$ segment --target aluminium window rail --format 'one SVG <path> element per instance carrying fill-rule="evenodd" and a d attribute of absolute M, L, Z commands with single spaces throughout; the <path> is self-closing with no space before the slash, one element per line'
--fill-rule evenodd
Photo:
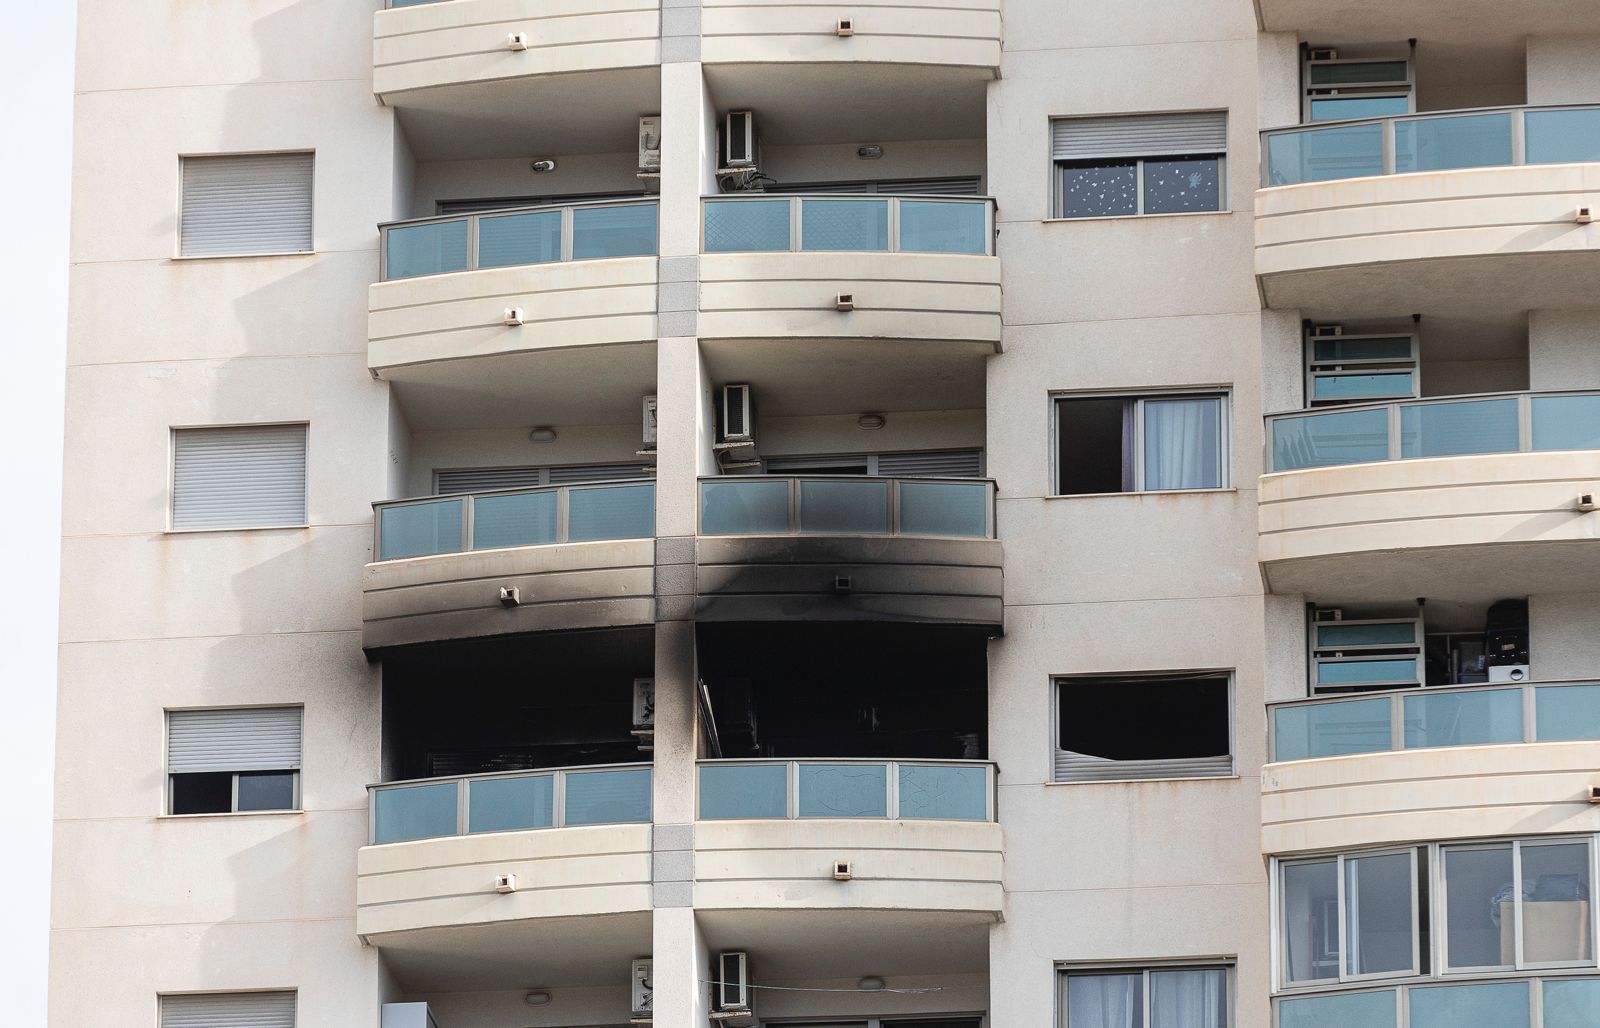
<path fill-rule="evenodd" d="M 1474 168 L 1592 162 L 1600 162 L 1600 104 L 1481 108 L 1417 113 L 1387 117 L 1316 122 L 1261 132 L 1261 183 L 1266 187 L 1407 173 Z"/>
<path fill-rule="evenodd" d="M 996 763 L 982 760 L 903 760 L 836 758 L 805 759 L 721 759 L 697 761 L 697 820 L 775 820 L 830 819 L 996 821 Z"/>
<path fill-rule="evenodd" d="M 655 482 L 628 480 L 486 491 L 374 503 L 374 561 L 383 561 L 470 551 L 562 543 L 644 538 L 654 537 Z"/>
<path fill-rule="evenodd" d="M 406 220 L 380 224 L 380 281 L 492 268 L 632 256 L 655 256 L 658 252 L 658 198 L 598 201 L 514 208 Z"/>
<path fill-rule="evenodd" d="M 702 198 L 702 245 L 703 253 L 776 252 L 888 252 L 962 254 L 993 256 L 995 252 L 995 204 L 992 198 L 927 194 L 771 194 L 753 193 Z"/>
<path fill-rule="evenodd" d="M 1457 746 L 1600 740 L 1600 683 L 1580 681 L 1540 683 L 1491 683 L 1446 687 L 1417 687 L 1316 697 L 1268 704 L 1269 761 L 1273 762 Z"/>
<path fill-rule="evenodd" d="M 637 763 L 580 766 L 421 779 L 369 785 L 369 845 L 493 832 L 651 822 L 651 764 Z"/>
<path fill-rule="evenodd" d="M 1265 467 L 1272 472 L 1435 457 L 1600 449 L 1600 391 L 1544 391 L 1477 394 L 1322 407 L 1267 416 Z"/>
<path fill-rule="evenodd" d="M 710 536 L 774 535 L 889 536 L 931 538 L 995 538 L 995 483 L 991 479 L 801 475 L 710 476 L 700 479 L 699 534 Z"/>

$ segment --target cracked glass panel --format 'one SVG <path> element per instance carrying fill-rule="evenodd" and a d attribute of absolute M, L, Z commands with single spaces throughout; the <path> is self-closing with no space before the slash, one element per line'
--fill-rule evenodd
<path fill-rule="evenodd" d="M 1144 166 L 1144 214 L 1155 214 L 1218 211 L 1220 207 L 1220 159 L 1213 157 L 1146 160 Z"/>
<path fill-rule="evenodd" d="M 1131 159 L 1062 165 L 1062 210 L 1060 216 L 1066 218 L 1128 216 L 1138 214 L 1137 161 Z"/>

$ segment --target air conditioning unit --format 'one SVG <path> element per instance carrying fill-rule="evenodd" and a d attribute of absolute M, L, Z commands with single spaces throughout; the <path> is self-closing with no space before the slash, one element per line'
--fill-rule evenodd
<path fill-rule="evenodd" d="M 723 387 L 722 435 L 725 442 L 753 442 L 753 428 L 751 387 L 747 384 L 728 384 Z"/>
<path fill-rule="evenodd" d="M 757 140 L 755 133 L 753 112 L 748 110 L 727 112 L 720 141 L 719 170 L 755 169 L 758 165 Z"/>
<path fill-rule="evenodd" d="M 717 1011 L 750 1011 L 750 993 L 748 973 L 748 953 L 741 951 L 726 951 L 718 955 L 718 981 L 715 993 Z"/>
<path fill-rule="evenodd" d="M 632 960 L 631 979 L 632 1015 L 636 1018 L 648 1017 L 653 1014 L 653 988 L 652 961 L 648 958 Z"/>
<path fill-rule="evenodd" d="M 653 447 L 657 441 L 657 396 L 645 396 L 643 400 L 642 418 L 643 422 L 643 443 Z"/>
<path fill-rule="evenodd" d="M 1321 324 L 1312 326 L 1311 334 L 1312 338 L 1319 338 L 1338 337 L 1343 335 L 1343 324 Z"/>
<path fill-rule="evenodd" d="M 638 172 L 656 174 L 660 172 L 661 164 L 661 115 L 647 115 L 638 119 Z"/>
<path fill-rule="evenodd" d="M 655 683 L 653 678 L 646 677 L 633 679 L 633 730 L 636 734 L 644 732 L 653 732 L 655 701 Z"/>

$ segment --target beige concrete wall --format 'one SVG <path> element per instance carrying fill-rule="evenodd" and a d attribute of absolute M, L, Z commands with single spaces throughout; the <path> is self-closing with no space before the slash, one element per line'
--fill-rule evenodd
<path fill-rule="evenodd" d="M 426 1001 L 441 1025 L 490 1025 L 513 1024 L 530 1028 L 572 1028 L 593 1025 L 611 1028 L 627 1020 L 631 994 L 625 987 L 572 987 L 543 990 L 551 994 L 550 1004 L 540 1007 L 529 1006 L 524 999 L 529 989 L 508 991 L 441 992 L 408 997 L 414 1001 Z"/>
<path fill-rule="evenodd" d="M 652 65 L 659 61 L 659 0 L 462 0 L 449 5 L 425 4 L 379 11 L 373 20 L 372 88 L 379 96 L 430 87 L 540 75 Z M 529 46 L 517 52 L 505 47 L 507 36 L 516 30 L 529 33 Z"/>
<path fill-rule="evenodd" d="M 700 821 L 695 824 L 695 906 L 699 909 L 747 909 L 780 908 L 982 911 L 1001 912 L 1002 830 L 997 823 L 931 822 L 809 819 L 802 821 Z M 833 861 L 852 861 L 854 878 L 843 883 L 833 879 Z"/>
<path fill-rule="evenodd" d="M 1530 675 L 1532 680 L 1546 682 L 1600 678 L 1600 596 L 1589 592 L 1535 594 L 1529 597 L 1530 645 Z"/>
<path fill-rule="evenodd" d="M 644 459 L 639 457 L 641 430 L 637 420 L 622 424 L 561 426 L 557 440 L 547 445 L 530 442 L 528 427 L 418 431 L 411 438 L 404 496 L 416 497 L 433 495 L 435 471 L 454 469 L 571 465 L 603 463 L 634 463 L 644 467 Z M 532 409 L 530 422 L 537 419 L 537 411 Z"/>
<path fill-rule="evenodd" d="M 969 255 L 812 253 L 769 253 L 709 254 L 700 257 L 700 334 L 702 338 L 891 338 L 936 341 L 966 341 L 999 344 L 1001 325 L 1000 261 L 996 258 Z M 854 295 L 856 307 L 852 312 L 836 311 L 836 297 L 843 292 Z"/>
<path fill-rule="evenodd" d="M 1600 100 L 1600 34 L 1569 36 L 1530 36 L 1527 41 L 1527 103 L 1532 105 L 1587 104 Z"/>
<path fill-rule="evenodd" d="M 885 424 L 882 429 L 867 431 L 860 429 L 855 414 L 800 417 L 762 418 L 758 409 L 756 419 L 758 446 L 764 457 L 840 453 L 883 452 L 930 449 L 982 449 L 984 445 L 985 415 L 982 410 L 918 411 L 884 411 Z"/>
<path fill-rule="evenodd" d="M 1262 853 L 1277 855 L 1427 841 L 1596 831 L 1600 826 L 1600 809 L 1588 802 L 1588 789 L 1596 783 L 1595 767 L 1600 767 L 1600 743 L 1563 742 L 1413 750 L 1271 764 L 1262 770 Z"/>
<path fill-rule="evenodd" d="M 918 0 L 913 6 L 881 0 L 861 0 L 839 9 L 772 0 L 711 0 L 702 4 L 702 60 L 708 63 L 791 62 L 862 62 L 995 67 L 999 64 L 1001 17 L 999 0 Z M 854 36 L 840 37 L 837 33 L 837 18 L 854 18 Z"/>
<path fill-rule="evenodd" d="M 415 194 L 406 217 L 432 217 L 438 214 L 437 201 L 489 198 L 548 197 L 602 193 L 629 194 L 643 192 L 637 173 L 637 154 L 633 152 L 609 154 L 577 154 L 569 155 L 535 152 L 522 157 L 473 160 L 425 161 L 415 165 Z M 554 159 L 558 167 L 551 173 L 534 173 L 530 167 L 533 160 Z"/>
<path fill-rule="evenodd" d="M 1600 310 L 1551 311 L 1536 310 L 1529 313 L 1528 389 L 1537 390 L 1600 389 L 1600 349 L 1593 344 L 1600 336 Z"/>
<path fill-rule="evenodd" d="M 784 185 L 793 184 L 885 179 L 975 176 L 982 180 L 985 170 L 985 140 L 904 140 L 882 144 L 883 156 L 867 161 L 859 157 L 855 143 L 794 146 L 762 146 L 762 171 Z"/>

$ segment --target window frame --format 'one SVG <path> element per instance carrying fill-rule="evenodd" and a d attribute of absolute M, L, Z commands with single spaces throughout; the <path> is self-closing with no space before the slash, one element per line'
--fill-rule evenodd
<path fill-rule="evenodd" d="M 1057 674 L 1051 676 L 1050 785 L 1088 785 L 1137 782 L 1230 780 L 1239 776 L 1237 707 L 1238 703 L 1237 669 L 1182 669 L 1176 670 L 1106 674 Z M 1061 742 L 1061 698 L 1063 685 L 1075 681 L 1079 682 L 1145 678 L 1155 681 L 1166 679 L 1180 679 L 1185 676 L 1225 678 L 1228 699 L 1227 720 L 1229 770 L 1225 773 L 1201 775 L 1180 773 L 1139 775 L 1131 772 L 1125 777 L 1101 779 L 1077 779 L 1057 777 L 1057 759 L 1061 754 L 1078 752 L 1063 749 Z M 1162 763 L 1174 765 L 1203 758 L 1171 758 L 1165 761 L 1158 759 L 1124 762 L 1144 766 Z"/>
<path fill-rule="evenodd" d="M 1234 459 L 1232 386 L 1193 386 L 1158 389 L 1079 391 L 1057 390 L 1049 392 L 1049 411 L 1050 497 L 1091 497 L 1148 494 L 1216 493 L 1234 490 Z M 1112 492 L 1071 493 L 1061 491 L 1062 462 L 1060 413 L 1062 400 L 1115 399 L 1130 400 L 1135 403 L 1133 450 L 1134 460 L 1134 488 Z M 1145 429 L 1144 404 L 1148 400 L 1216 398 L 1219 402 L 1218 419 L 1219 432 L 1218 455 L 1221 473 L 1219 486 L 1175 489 L 1145 489 Z"/>
<path fill-rule="evenodd" d="M 1353 983 L 1362 984 L 1393 978 L 1416 978 L 1422 976 L 1422 920 L 1419 860 L 1424 859 L 1425 847 L 1408 846 L 1350 851 L 1318 856 L 1290 858 L 1276 861 L 1273 870 L 1273 922 L 1275 977 L 1278 991 L 1299 991 Z M 1349 860 L 1394 855 L 1409 855 L 1411 926 L 1411 967 L 1406 970 L 1348 974 L 1349 941 L 1349 913 L 1346 865 Z M 1335 909 L 1336 923 L 1336 973 L 1334 977 L 1289 983 L 1282 948 L 1287 934 L 1287 914 L 1283 891 L 1285 886 L 1282 868 L 1323 864 L 1334 862 L 1336 891 Z"/>
<path fill-rule="evenodd" d="M 1162 217 L 1195 216 L 1232 213 L 1228 205 L 1227 150 L 1191 153 L 1074 159 L 1052 158 L 1052 200 L 1050 220 L 1068 222 Z M 1153 162 L 1198 161 L 1215 160 L 1217 167 L 1218 191 L 1216 208 L 1207 210 L 1146 212 L 1145 207 L 1146 163 Z M 1113 165 L 1128 162 L 1134 163 L 1135 181 L 1134 185 L 1135 209 L 1132 213 L 1071 215 L 1066 212 L 1066 173 L 1072 169 Z"/>
<path fill-rule="evenodd" d="M 1531 837 L 1435 844 L 1437 862 L 1433 865 L 1438 909 L 1437 943 L 1440 977 L 1454 977 L 1534 973 L 1544 971 L 1600 967 L 1600 955 L 1596 955 L 1597 914 L 1595 900 L 1596 885 L 1600 878 L 1595 835 Z M 1523 957 L 1524 907 L 1528 901 L 1523 897 L 1522 852 L 1524 847 L 1571 845 L 1579 843 L 1587 847 L 1586 867 L 1588 874 L 1588 925 L 1591 955 L 1588 961 L 1527 962 Z M 1494 850 L 1504 848 L 1509 843 L 1511 850 L 1512 863 L 1513 941 L 1513 964 L 1456 967 L 1450 963 L 1448 929 L 1449 901 L 1444 863 L 1449 852 Z"/>
<path fill-rule="evenodd" d="M 1301 123 L 1306 125 L 1332 123 L 1342 120 L 1361 120 L 1357 118 L 1313 120 L 1312 113 L 1314 101 L 1333 99 L 1404 99 L 1407 103 L 1407 114 L 1415 114 L 1417 89 L 1415 65 L 1410 55 L 1382 57 L 1337 58 L 1326 60 L 1312 60 L 1309 55 L 1312 50 L 1324 47 L 1307 48 L 1301 62 Z M 1403 63 L 1406 68 L 1406 78 L 1402 80 L 1376 80 L 1370 83 L 1316 84 L 1311 83 L 1311 68 L 1339 65 L 1373 65 Z"/>
<path fill-rule="evenodd" d="M 1237 1023 L 1238 1008 L 1237 985 L 1237 956 L 1106 962 L 1100 963 L 1055 962 L 1055 1028 L 1070 1028 L 1068 999 L 1070 978 L 1075 975 L 1088 976 L 1140 973 L 1141 977 L 1142 1025 L 1151 1026 L 1151 989 L 1150 978 L 1152 973 L 1177 971 L 1220 970 L 1225 975 L 1226 1025 L 1231 1028 Z"/>
<path fill-rule="evenodd" d="M 169 425 L 168 430 L 168 451 L 166 463 L 166 534 L 194 534 L 228 532 L 282 530 L 286 532 L 311 528 L 312 495 L 312 434 L 309 420 Z M 302 493 L 303 501 L 303 518 L 297 523 L 213 526 L 180 526 L 176 524 L 178 437 L 182 432 L 216 429 L 261 429 L 301 427 L 304 435 L 303 455 L 304 467 Z"/>
<path fill-rule="evenodd" d="M 317 196 L 318 166 L 316 147 L 289 147 L 280 149 L 200 152 L 181 152 L 177 154 L 176 206 L 174 214 L 174 234 L 172 259 L 180 261 L 231 259 L 258 257 L 310 256 L 317 254 Z M 183 251 L 184 164 L 188 159 L 271 157 L 284 157 L 305 156 L 310 158 L 311 164 L 309 246 L 303 250 L 251 250 L 233 253 L 205 254 L 188 254 Z"/>
<path fill-rule="evenodd" d="M 162 710 L 162 767 L 165 780 L 162 818 L 178 818 L 296 814 L 304 812 L 303 793 L 305 704 L 296 703 L 271 703 L 216 706 L 167 707 Z M 301 767 L 293 769 L 251 769 L 209 772 L 172 772 L 171 767 L 171 714 L 191 711 L 252 710 L 297 710 L 301 720 Z M 180 774 L 226 774 L 230 776 L 230 809 L 226 811 L 210 811 L 180 814 L 173 811 L 175 778 Z M 240 810 L 238 806 L 240 774 L 287 774 L 292 776 L 291 807 L 260 810 Z M 247 990 L 252 992 L 274 990 Z"/>

